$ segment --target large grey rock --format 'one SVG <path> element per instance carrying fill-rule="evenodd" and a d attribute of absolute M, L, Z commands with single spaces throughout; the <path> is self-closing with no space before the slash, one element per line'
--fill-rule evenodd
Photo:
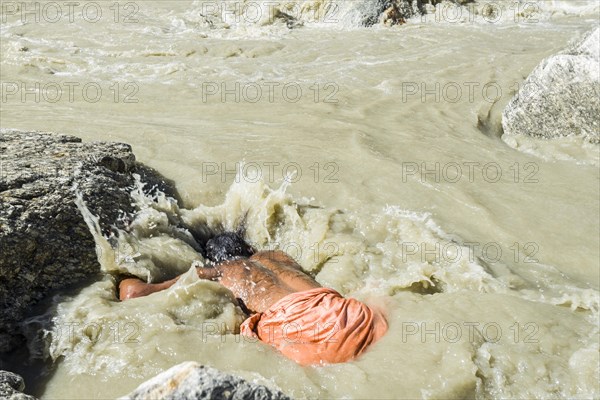
<path fill-rule="evenodd" d="M 380 23 L 387 25 L 403 24 L 407 19 L 417 16 L 425 14 L 425 5 L 428 4 L 434 6 L 444 0 L 363 0 L 359 4 L 357 8 L 359 15 L 360 25 L 368 27 Z M 452 2 L 460 5 L 472 2 L 475 0 L 449 0 Z"/>
<path fill-rule="evenodd" d="M 419 14 L 419 9 L 421 6 L 421 0 L 363 0 L 358 6 L 358 12 L 360 16 L 360 25 L 368 27 L 381 22 L 391 25 L 402 23 L 407 19 Z"/>
<path fill-rule="evenodd" d="M 51 291 L 95 277 L 99 270 L 94 241 L 74 203 L 74 185 L 81 192 L 91 211 L 100 217 L 102 227 L 110 230 L 111 225 L 118 224 L 120 215 L 132 211 L 130 188 L 134 181 L 132 172 L 140 172 L 149 179 L 158 181 L 160 177 L 153 177 L 150 170 L 136 163 L 129 145 L 116 143 L 82 143 L 78 137 L 49 133 L 0 130 L 0 304 L 0 352 L 9 351 L 20 343 L 19 324 L 28 309 Z"/>
<path fill-rule="evenodd" d="M 518 93 L 508 104 L 503 113 L 502 126 L 506 134 L 523 134 L 535 137 L 550 139 L 562 136 L 580 136 L 591 143 L 600 143 L 600 59 L 599 55 L 600 43 L 600 28 L 595 28 L 580 41 L 558 54 L 544 60 L 534 70 L 524 83 Z"/>
<path fill-rule="evenodd" d="M 177 400 L 286 400 L 290 398 L 279 391 L 270 389 L 262 385 L 251 383 L 241 378 L 221 372 L 213 368 L 203 366 L 195 362 L 186 362 L 173 367 L 142 384 L 130 394 L 121 398 L 129 400 L 160 400 L 164 399 Z"/>
<path fill-rule="evenodd" d="M 21 376 L 8 371 L 0 370 L 0 399 L 7 400 L 35 400 L 35 397 L 23 394 L 22 392 L 25 388 L 24 382 Z"/>

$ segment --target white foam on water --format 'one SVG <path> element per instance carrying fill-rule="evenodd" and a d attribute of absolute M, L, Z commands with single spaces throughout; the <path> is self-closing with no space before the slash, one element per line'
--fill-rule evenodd
<path fill-rule="evenodd" d="M 416 17 L 403 26 L 363 28 L 344 22 L 315 24 L 307 11 L 301 25 L 290 29 L 282 17 L 261 24 L 226 24 L 216 17 L 212 27 L 198 14 L 200 2 L 141 2 L 138 24 L 91 23 L 24 25 L 11 18 L 2 27 L 2 78 L 8 81 L 45 82 L 73 77 L 78 82 L 139 83 L 138 105 L 115 103 L 111 94 L 94 104 L 80 100 L 54 103 L 12 100 L 3 104 L 3 124 L 78 134 L 86 140 L 116 140 L 131 143 L 138 158 L 176 181 L 187 206 L 162 196 L 148 197 L 138 183 L 133 194 L 138 209 L 128 228 L 104 239 L 93 214 L 78 202 L 95 240 L 104 279 L 72 296 L 57 297 L 49 313 L 27 321 L 33 355 L 56 359 L 56 371 L 42 395 L 48 398 L 116 398 L 132 390 L 138 383 L 176 364 L 190 359 L 278 387 L 296 398 L 397 398 L 598 397 L 598 317 L 597 262 L 597 195 L 597 171 L 584 165 L 594 149 L 564 150 L 574 160 L 560 161 L 561 142 L 569 146 L 570 138 L 556 140 L 547 157 L 530 157 L 484 135 L 476 128 L 479 114 L 486 114 L 490 106 L 478 91 L 475 101 L 423 103 L 419 94 L 404 102 L 403 84 L 498 82 L 508 102 L 510 91 L 544 58 L 564 48 L 574 31 L 582 32 L 597 20 L 567 3 L 545 2 L 550 8 L 534 25 L 510 14 L 491 24 L 480 13 L 462 23 Z M 228 291 L 213 283 L 198 281 L 190 267 L 204 263 L 185 225 L 233 230 L 246 215 L 248 239 L 259 248 L 286 250 L 323 284 L 385 309 L 391 331 L 361 358 L 349 363 L 312 368 L 301 368 L 265 345 L 244 340 L 235 332 L 244 317 Z M 243 180 L 230 186 L 219 180 L 200 180 L 204 161 L 234 162 L 245 157 L 252 161 L 301 162 L 306 174 L 292 189 Z M 219 96 L 202 103 L 201 82 L 263 81 L 305 82 L 309 100 L 297 103 L 223 103 Z M 483 182 L 480 174 L 456 183 L 426 181 L 418 174 L 402 181 L 403 162 L 496 162 L 503 167 L 503 179 L 497 183 Z M 182 282 L 165 292 L 123 303 L 117 301 L 113 275 L 128 273 L 154 283 L 188 271 Z M 511 243 L 539 242 L 539 263 L 492 262 L 470 248 L 469 241 Z M 333 161 L 337 163 L 339 184 L 315 182 L 307 167 Z M 308 87 L 317 82 L 338 84 L 337 103 L 314 102 Z M 539 168 L 534 185 L 522 181 L 532 161 Z M 531 144 L 540 153 L 546 144 Z M 498 341 L 493 333 L 498 326 L 502 334 Z"/>
<path fill-rule="evenodd" d="M 596 166 L 600 165 L 600 150 L 597 144 L 592 144 L 580 136 L 567 136 L 554 138 L 550 140 L 530 137 L 530 136 L 518 134 L 503 134 L 502 139 L 505 143 L 514 148 L 524 152 L 549 161 L 567 161 L 582 165 L 587 165 Z"/>
<path fill-rule="evenodd" d="M 473 395 L 480 397 L 544 397 L 550 394 L 580 398 L 598 392 L 591 379 L 597 358 L 593 341 L 598 338 L 598 290 L 577 286 L 550 266 L 530 265 L 547 279 L 542 281 L 505 265 L 490 265 L 458 237 L 447 233 L 426 213 L 415 212 L 391 205 L 374 214 L 357 211 L 323 208 L 306 199 L 297 199 L 286 193 L 287 182 L 274 189 L 263 183 L 241 179 L 231 185 L 221 205 L 184 209 L 162 193 L 148 196 L 139 180 L 132 193 L 137 211 L 127 231 L 118 231 L 111 243 L 101 235 L 98 221 L 78 195 L 77 204 L 96 241 L 98 258 L 106 277 L 72 297 L 60 297 L 46 316 L 29 319 L 30 331 L 41 328 L 45 338 L 34 351 L 59 362 L 58 376 L 67 375 L 86 381 L 90 375 L 103 382 L 128 380 L 120 395 L 169 366 L 191 359 L 272 383 L 293 396 L 344 397 L 376 392 L 383 398 L 420 394 L 421 398 Z M 230 292 L 216 283 L 199 280 L 194 268 L 203 264 L 202 256 L 194 251 L 191 235 L 179 225 L 204 226 L 214 230 L 235 230 L 244 219 L 247 239 L 258 249 L 282 249 L 297 259 L 304 269 L 324 285 L 384 308 L 390 324 L 390 332 L 359 361 L 316 369 L 293 366 L 294 380 L 281 370 L 295 365 L 264 345 L 241 338 L 237 333 L 244 316 Z M 172 288 L 146 297 L 118 302 L 112 273 L 129 273 L 152 282 L 186 272 Z M 417 384 L 421 378 L 410 375 L 417 365 L 440 381 Z M 351 375 L 357 380 L 352 393 L 338 384 Z M 377 382 L 384 377 L 396 383 L 383 389 Z M 498 341 L 488 326 L 502 330 Z M 417 357 L 416 348 L 424 353 L 406 365 L 406 357 Z M 413 329 L 430 329 L 429 336 L 416 333 Z M 459 328 L 462 336 L 455 338 L 449 329 Z M 50 385 L 49 393 L 66 393 Z M 415 251 L 415 246 L 425 246 L 430 252 Z M 357 368 L 367 374 L 360 379 Z M 390 367 L 396 375 L 388 377 Z M 451 375 L 449 370 L 462 371 Z"/>

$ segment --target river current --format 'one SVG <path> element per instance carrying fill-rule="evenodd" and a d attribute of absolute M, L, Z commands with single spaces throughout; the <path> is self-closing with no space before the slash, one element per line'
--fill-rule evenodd
<path fill-rule="evenodd" d="M 181 196 L 180 203 L 163 195 L 149 197 L 140 185 L 133 189 L 138 211 L 129 229 L 108 240 L 100 234 L 83 200 L 78 204 L 95 236 L 104 278 L 73 294 L 54 296 L 46 314 L 33 316 L 27 323 L 33 355 L 56 362 L 54 371 L 45 377 L 26 377 L 31 390 L 43 399 L 113 398 L 127 394 L 141 382 L 178 363 L 191 359 L 279 389 L 296 398 L 585 398 L 600 396 L 598 311 L 600 278 L 598 148 L 571 137 L 550 141 L 501 134 L 501 112 L 536 65 L 598 25 L 599 6 L 596 1 L 481 2 L 459 6 L 445 2 L 402 25 L 362 27 L 357 23 L 363 1 L 230 2 L 177 1 L 49 3 L 3 2 L 0 33 L 2 97 L 1 127 L 73 133 L 87 141 L 119 141 L 131 144 L 138 159 L 173 180 Z M 230 292 L 214 283 L 200 281 L 189 268 L 204 262 L 185 226 L 207 226 L 216 231 L 235 229 L 245 219 L 247 239 L 260 249 L 284 249 L 324 285 L 384 309 L 391 327 L 386 336 L 355 362 L 302 368 L 267 346 L 238 336 L 243 317 Z M 122 303 L 116 300 L 113 274 L 126 272 L 151 281 L 159 281 L 191 271 L 168 291 Z"/>

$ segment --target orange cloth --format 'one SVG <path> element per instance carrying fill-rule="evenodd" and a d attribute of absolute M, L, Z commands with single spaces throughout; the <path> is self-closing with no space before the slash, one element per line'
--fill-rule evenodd
<path fill-rule="evenodd" d="M 348 361 L 358 356 L 372 343 L 384 335 L 388 327 L 387 323 L 382 313 L 369 307 L 355 299 L 346 299 L 336 291 L 328 288 L 316 288 L 311 290 L 289 294 L 271 306 L 266 312 L 255 314 L 241 324 L 241 335 L 255 337 L 276 348 L 287 357 L 303 365 L 321 363 L 336 363 Z"/>

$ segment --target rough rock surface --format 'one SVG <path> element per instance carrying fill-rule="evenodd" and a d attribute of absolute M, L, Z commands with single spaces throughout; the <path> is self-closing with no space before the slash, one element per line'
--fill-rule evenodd
<path fill-rule="evenodd" d="M 122 213 L 132 211 L 129 189 L 134 181 L 132 173 L 137 172 L 153 181 L 151 170 L 136 163 L 129 145 L 114 143 L 82 143 L 78 137 L 49 133 L 0 130 L 0 303 L 4 305 L 0 311 L 0 352 L 9 351 L 21 342 L 18 324 L 28 309 L 51 291 L 94 277 L 99 271 L 94 241 L 74 203 L 74 184 L 78 188 L 91 211 L 99 216 L 103 227 L 108 228 L 117 223 Z"/>
<path fill-rule="evenodd" d="M 366 0 L 359 5 L 359 12 L 361 16 L 361 25 L 366 27 L 374 25 L 381 21 L 389 25 L 403 23 L 405 19 L 412 17 L 419 14 L 419 9 L 421 1 L 401 0 Z"/>
<path fill-rule="evenodd" d="M 600 143 L 600 71 L 600 28 L 597 28 L 586 34 L 582 40 L 558 54 L 545 59 L 534 70 L 524 83 L 518 93 L 509 103 L 503 113 L 502 123 L 505 134 L 520 134 L 549 139 L 562 136 L 580 136 L 591 143 Z"/>
<path fill-rule="evenodd" d="M 213 368 L 203 366 L 195 362 L 186 362 L 173 367 L 142 384 L 130 394 L 121 398 L 131 400 L 156 400 L 161 399 L 180 400 L 285 400 L 290 398 L 278 391 L 270 389 L 262 385 L 254 384 L 233 375 L 223 373 Z"/>
<path fill-rule="evenodd" d="M 372 26 L 381 22 L 387 25 L 391 25 L 402 24 L 408 19 L 425 13 L 425 4 L 436 5 L 444 0 L 363 0 L 358 9 L 360 16 L 360 22 L 362 26 Z M 475 0 L 450 0 L 457 4 L 466 4 Z"/>
<path fill-rule="evenodd" d="M 11 372 L 5 371 L 0 370 L 0 399 L 11 400 L 36 400 L 33 396 L 26 395 L 22 393 L 25 387 L 22 377 L 18 375 Z"/>

